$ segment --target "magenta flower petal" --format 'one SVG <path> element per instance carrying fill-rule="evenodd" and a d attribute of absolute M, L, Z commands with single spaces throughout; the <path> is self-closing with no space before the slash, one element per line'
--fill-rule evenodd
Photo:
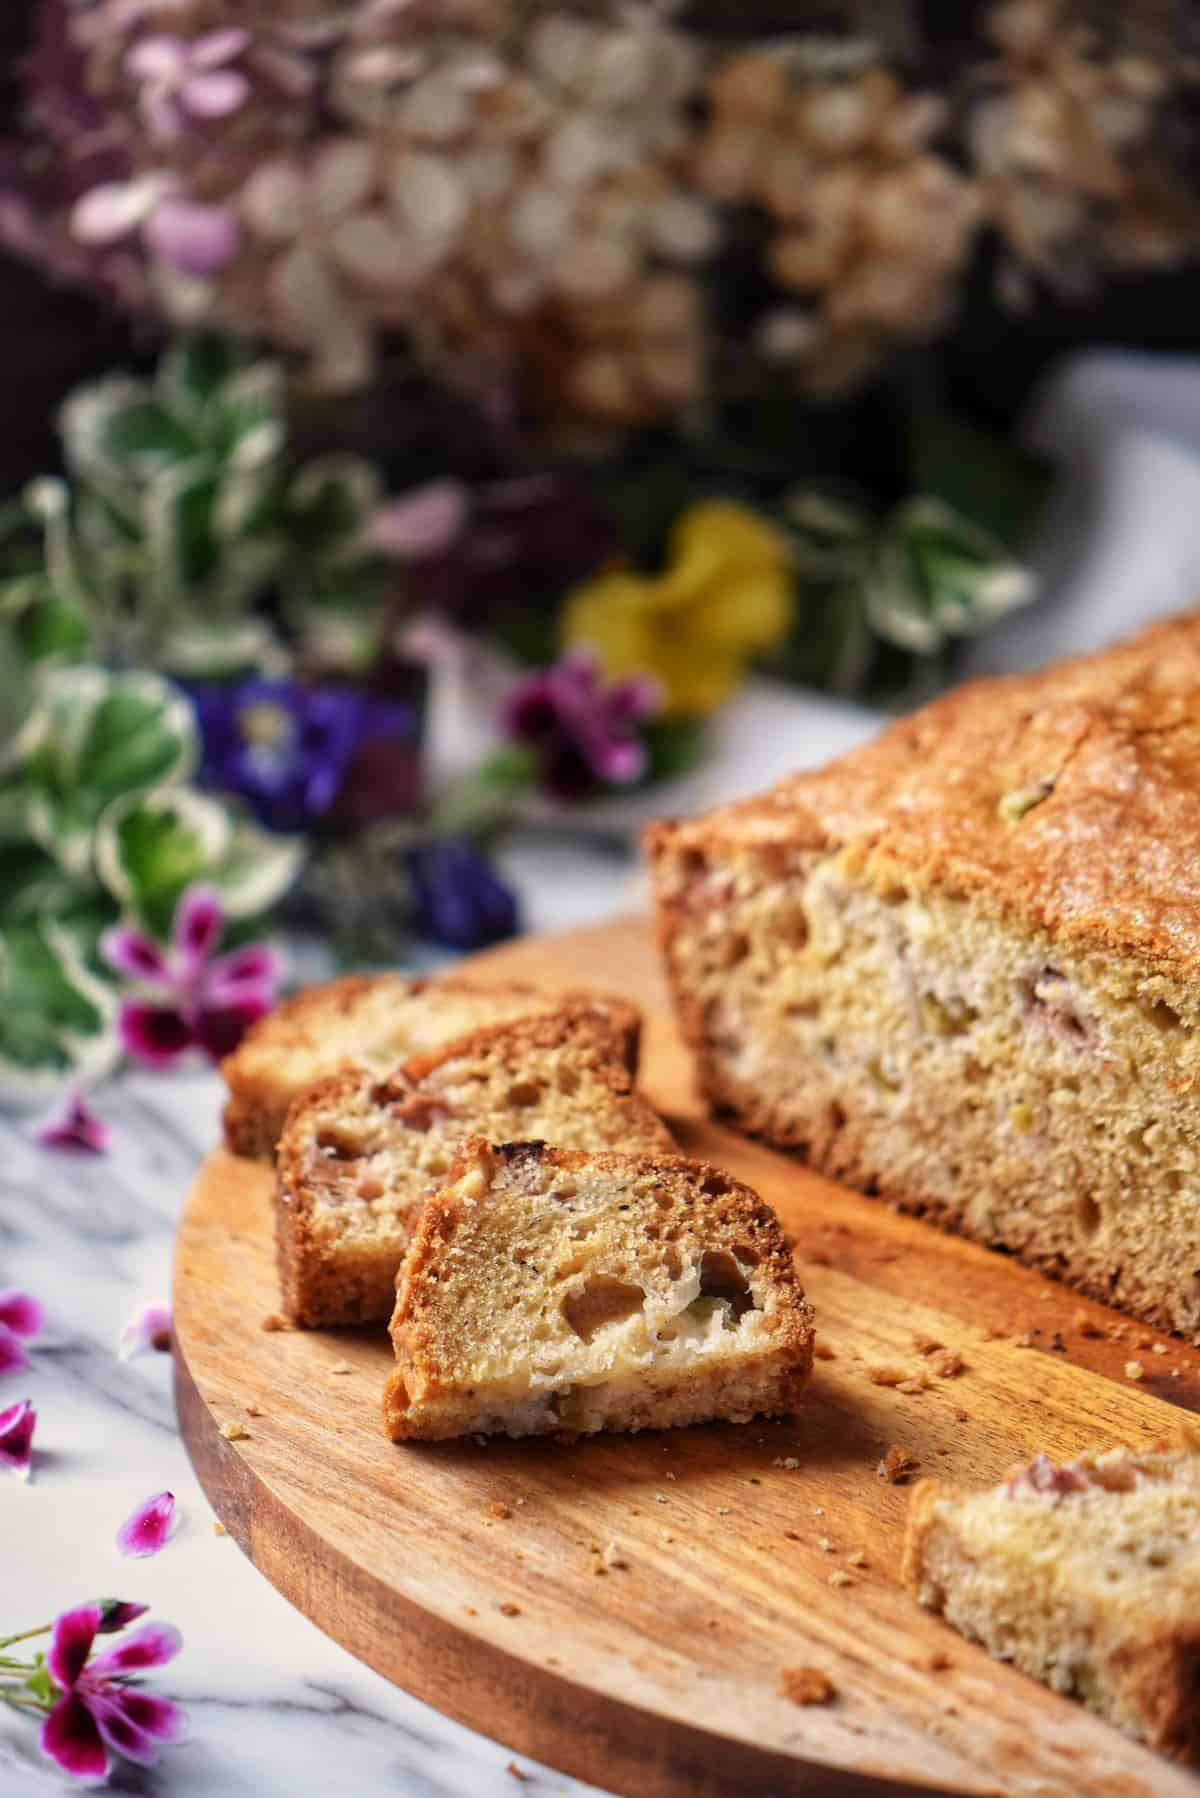
<path fill-rule="evenodd" d="M 147 1613 L 149 1607 L 144 1604 L 107 1598 L 97 1601 L 101 1615 L 98 1629 L 101 1634 L 114 1633 L 125 1628 L 128 1624 Z"/>
<path fill-rule="evenodd" d="M 131 1001 L 123 1002 L 118 1013 L 118 1035 L 127 1054 L 142 1065 L 156 1069 L 172 1068 L 194 1044 L 194 1035 L 190 1024 L 178 1006 Z"/>
<path fill-rule="evenodd" d="M 100 939 L 100 951 L 113 970 L 130 978 L 169 985 L 171 977 L 166 955 L 160 945 L 144 933 L 131 926 L 115 925 L 104 932 Z"/>
<path fill-rule="evenodd" d="M 220 1004 L 245 996 L 257 999 L 265 997 L 270 1002 L 284 974 L 285 962 L 283 955 L 270 944 L 245 945 L 210 963 L 205 980 L 205 995 L 208 1002 Z"/>
<path fill-rule="evenodd" d="M 17 1333 L 4 1324 L 0 1322 L 0 1376 L 27 1369 L 31 1365 L 23 1342 Z"/>
<path fill-rule="evenodd" d="M 69 1692 L 48 1715 L 42 1728 L 40 1742 L 42 1752 L 75 1779 L 102 1780 L 109 1770 L 109 1759 L 96 1723 L 87 1705 L 78 1695 Z"/>
<path fill-rule="evenodd" d="M 120 1360 L 131 1359 L 144 1352 L 151 1350 L 166 1352 L 170 1350 L 173 1319 L 170 1305 L 159 1302 L 147 1305 L 126 1323 L 121 1333 L 118 1351 Z"/>
<path fill-rule="evenodd" d="M 93 1602 L 60 1614 L 54 1622 L 50 1646 L 46 1656 L 46 1665 L 55 1684 L 65 1693 L 73 1690 L 85 1666 L 101 1621 L 101 1606 Z"/>
<path fill-rule="evenodd" d="M 214 69 L 210 71 L 190 75 L 183 83 L 180 90 L 180 99 L 187 112 L 195 118 L 207 120 L 227 117 L 240 108 L 249 97 L 250 85 L 246 77 L 240 71 L 227 69 Z"/>
<path fill-rule="evenodd" d="M 236 1048 L 250 1027 L 272 1009 L 272 996 L 266 992 L 242 997 L 229 1004 L 204 1004 L 198 1011 L 194 1026 L 195 1039 L 214 1062 L 220 1062 Z"/>
<path fill-rule="evenodd" d="M 15 1288 L 0 1289 L 0 1325 L 4 1325 L 15 1335 L 28 1338 L 37 1336 L 45 1328 L 45 1311 L 41 1303 L 30 1295 Z"/>
<path fill-rule="evenodd" d="M 109 1678 L 119 1674 L 130 1674 L 169 1663 L 181 1650 L 182 1638 L 178 1629 L 169 1624 L 150 1624 L 142 1627 L 115 1647 L 97 1656 L 88 1671 L 98 1677 Z"/>
<path fill-rule="evenodd" d="M 200 203 L 178 198 L 167 198 L 160 203 L 142 227 L 145 243 L 152 257 L 184 275 L 203 279 L 213 276 L 235 259 L 240 248 L 241 234 L 237 217 L 229 207 Z"/>
<path fill-rule="evenodd" d="M 597 772 L 606 783 L 614 785 L 626 785 L 640 778 L 646 768 L 647 756 L 644 746 L 638 741 L 612 742 L 600 746 L 593 756 L 593 764 Z"/>
<path fill-rule="evenodd" d="M 69 1090 L 59 1111 L 33 1129 L 33 1138 L 42 1148 L 60 1152 L 101 1155 L 108 1153 L 111 1146 L 111 1132 L 108 1125 L 94 1112 L 80 1087 L 74 1086 Z"/>
<path fill-rule="evenodd" d="M 143 1502 L 120 1527 L 116 1540 L 119 1551 L 127 1556 L 146 1557 L 159 1553 L 165 1546 L 170 1536 L 176 1508 L 175 1496 L 167 1490 Z"/>
<path fill-rule="evenodd" d="M 199 883 L 188 888 L 177 903 L 172 924 L 172 948 L 187 976 L 192 978 L 209 959 L 219 942 L 225 923 L 225 908 L 219 893 L 211 885 Z"/>
<path fill-rule="evenodd" d="M 28 1480 L 32 1459 L 32 1446 L 36 1423 L 36 1412 L 31 1402 L 27 1398 L 0 1412 L 0 1466 L 8 1468 L 22 1478 Z"/>
<path fill-rule="evenodd" d="M 159 1742 L 177 1740 L 185 1733 L 186 1719 L 182 1709 L 166 1700 L 130 1688 L 111 1686 L 101 1696 L 89 1692 L 87 1700 L 106 1745 L 126 1759 L 141 1765 L 152 1765 L 157 1761 Z"/>

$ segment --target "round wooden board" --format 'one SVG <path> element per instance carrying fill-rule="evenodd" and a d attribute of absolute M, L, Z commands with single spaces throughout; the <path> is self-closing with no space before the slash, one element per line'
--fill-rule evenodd
<path fill-rule="evenodd" d="M 908 1492 L 875 1471 L 889 1445 L 903 1446 L 926 1472 L 981 1484 L 1036 1448 L 1069 1455 L 1096 1441 L 1137 1442 L 1171 1431 L 1174 1402 L 1200 1408 L 1200 1352 L 1169 1339 L 1161 1356 L 1136 1324 L 1109 1340 L 1118 1317 L 1015 1265 L 843 1190 L 703 1119 L 670 1019 L 644 924 L 629 922 L 553 939 L 527 940 L 477 960 L 477 972 L 535 980 L 551 989 L 589 982 L 633 995 L 647 1011 L 643 1082 L 690 1152 L 724 1165 L 762 1191 L 794 1237 L 824 1349 L 804 1411 L 788 1422 L 587 1439 L 567 1448 L 548 1441 L 392 1446 L 381 1433 L 378 1402 L 391 1357 L 384 1331 L 271 1332 L 262 1323 L 276 1309 L 269 1172 L 214 1151 L 179 1225 L 174 1292 L 178 1414 L 191 1457 L 219 1516 L 252 1560 L 291 1601 L 352 1652 L 419 1697 L 514 1748 L 631 1798 L 894 1790 L 1105 1798 L 1196 1798 L 1194 1780 L 960 1639 L 905 1596 L 896 1580 Z M 871 1378 L 884 1370 L 928 1371 L 916 1335 L 957 1348 L 965 1370 L 907 1394 Z M 819 1667 L 837 1687 L 833 1703 L 801 1708 L 780 1691 L 784 1667 Z M 1134 1356 L 1147 1371 L 1140 1385 L 1122 1376 Z M 604 1570 L 600 1551 L 613 1542 L 621 1563 Z"/>

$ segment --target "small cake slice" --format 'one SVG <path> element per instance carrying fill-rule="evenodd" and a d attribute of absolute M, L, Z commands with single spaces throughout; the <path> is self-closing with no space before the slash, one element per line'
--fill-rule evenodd
<path fill-rule="evenodd" d="M 479 1139 L 465 1144 L 444 1189 L 424 1201 L 401 1273 L 391 1333 L 398 1364 L 384 1395 L 384 1425 L 391 1438 L 442 1439 L 476 1431 L 523 1435 L 641 1429 L 790 1412 L 797 1407 L 812 1365 L 812 1318 L 776 1217 L 754 1192 L 713 1167 L 670 1154 L 586 1154 L 523 1141 L 496 1147 Z"/>
<path fill-rule="evenodd" d="M 625 1041 L 631 1069 L 636 1067 L 640 1020 L 635 1006 L 605 994 L 549 995 L 523 983 L 488 985 L 452 978 L 432 980 L 384 974 L 373 976 L 348 976 L 304 991 L 287 1000 L 253 1028 L 236 1051 L 223 1062 L 221 1070 L 231 1094 L 223 1114 L 227 1146 L 239 1156 L 272 1158 L 291 1103 L 311 1086 L 345 1066 L 362 1066 L 381 1074 L 412 1055 L 436 1048 L 484 1026 L 554 1010 L 568 1000 L 589 1003 L 607 1014 Z"/>
<path fill-rule="evenodd" d="M 1063 1693 L 1075 1696 L 1129 1734 L 1192 1766 L 1200 1760 L 1200 1452 L 1185 1450 L 1089 1453 L 1063 1466 L 1041 1454 L 995 1489 L 963 1495 L 927 1479 L 913 1488 L 902 1571 L 909 1589 L 967 1636 Z"/>
<path fill-rule="evenodd" d="M 395 1301 L 396 1275 L 406 1246 L 408 1222 L 422 1196 L 444 1178 L 464 1137 L 484 1133 L 499 1139 L 531 1135 L 578 1148 L 672 1149 L 674 1140 L 647 1100 L 634 1092 L 626 1055 L 627 1033 L 615 1034 L 610 1017 L 584 1005 L 567 1005 L 549 1013 L 479 1030 L 384 1077 L 363 1069 L 343 1070 L 299 1098 L 288 1117 L 277 1157 L 276 1239 L 284 1310 L 296 1322 L 315 1325 L 388 1320 Z"/>

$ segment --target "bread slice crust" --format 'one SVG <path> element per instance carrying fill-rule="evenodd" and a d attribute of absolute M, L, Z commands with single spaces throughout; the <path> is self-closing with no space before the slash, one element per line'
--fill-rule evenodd
<path fill-rule="evenodd" d="M 560 1140 L 598 1146 L 616 1141 L 632 1148 L 670 1148 L 674 1139 L 646 1098 L 636 1092 L 628 1063 L 628 1031 L 606 1011 L 578 1003 L 481 1029 L 408 1062 L 382 1078 L 365 1069 L 348 1069 L 327 1078 L 293 1104 L 280 1140 L 276 1174 L 276 1245 L 283 1309 L 293 1321 L 310 1327 L 388 1320 L 394 1307 L 396 1275 L 406 1246 L 409 1221 L 427 1188 L 439 1185 L 463 1138 L 485 1125 L 507 1135 L 527 1127 Z"/>
<path fill-rule="evenodd" d="M 424 1199 L 401 1273 L 391 1331 L 398 1364 L 384 1395 L 384 1427 L 392 1439 L 440 1439 L 477 1431 L 575 1436 L 603 1429 L 634 1430 L 791 1412 L 798 1407 L 812 1368 L 812 1319 L 778 1220 L 758 1195 L 720 1170 L 675 1154 L 586 1154 L 527 1141 L 493 1145 L 478 1139 L 464 1144 L 443 1188 Z"/>
<path fill-rule="evenodd" d="M 748 1132 L 802 1154 L 821 1171 L 988 1245 L 1001 1246 L 1096 1297 L 1171 1329 L 1200 1329 L 1200 1282 L 1191 1252 L 1200 1205 L 1200 771 L 1200 613 L 1155 627 L 1130 643 L 1029 676 L 964 686 L 823 770 L 794 776 L 763 797 L 646 834 L 655 880 L 660 941 L 677 1016 L 710 1106 Z"/>
<path fill-rule="evenodd" d="M 389 974 L 344 976 L 293 995 L 252 1028 L 220 1068 L 230 1093 L 223 1114 L 226 1145 L 233 1154 L 254 1159 L 272 1159 L 291 1105 L 306 1090 L 347 1066 L 363 1065 L 381 1073 L 416 1054 L 430 1052 L 478 1028 L 552 1010 L 566 1003 L 587 1003 L 609 1015 L 632 1070 L 636 1072 L 641 1019 L 636 1007 L 616 995 L 571 992 L 554 995 L 525 982 L 487 983 L 451 976 L 428 978 Z"/>

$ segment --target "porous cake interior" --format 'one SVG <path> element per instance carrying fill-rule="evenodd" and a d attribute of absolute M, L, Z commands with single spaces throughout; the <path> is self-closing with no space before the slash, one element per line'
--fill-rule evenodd
<path fill-rule="evenodd" d="M 1180 1259 L 1177 1244 L 1200 1238 L 1200 993 L 1102 946 L 1080 950 L 999 918 L 980 901 L 916 889 L 903 879 L 869 885 L 848 867 L 846 855 L 723 845 L 711 864 L 701 850 L 686 850 L 664 870 L 677 925 L 670 954 L 687 982 L 687 1005 L 709 1095 L 752 1129 L 807 1150 L 818 1165 L 856 1185 L 923 1209 L 984 1242 L 1000 1241 L 1095 1293 L 1170 1326 L 1190 1330 L 1200 1325 L 1200 1253 Z"/>
<path fill-rule="evenodd" d="M 755 1197 L 715 1169 L 673 1158 L 663 1163 L 553 1155 L 537 1145 L 515 1145 L 493 1153 L 481 1146 L 451 1191 L 429 1203 L 405 1266 L 392 1331 L 398 1364 L 384 1404 L 390 1434 L 435 1436 L 482 1430 L 519 1436 L 550 1431 L 633 1430 L 720 1417 L 742 1422 L 759 1412 L 793 1409 L 811 1359 L 809 1315 L 773 1216 Z"/>
<path fill-rule="evenodd" d="M 918 1596 L 966 1635 L 1060 1691 L 1078 1697 L 1135 1735 L 1152 1740 L 1173 1704 L 1156 1711 L 1146 1692 L 1174 1693 L 1183 1700 L 1183 1738 L 1164 1744 L 1179 1750 L 1200 1745 L 1200 1715 L 1194 1710 L 1195 1682 L 1200 1676 L 1200 1458 L 1193 1454 L 1112 1452 L 1057 1467 L 1042 1455 L 997 1490 L 935 1501 L 921 1539 L 919 1566 L 908 1571 Z"/>
<path fill-rule="evenodd" d="M 301 1320 L 309 1323 L 385 1320 L 392 1314 L 397 1269 L 406 1243 L 408 1218 L 423 1195 L 445 1175 L 464 1136 L 484 1133 L 496 1140 L 533 1137 L 579 1149 L 671 1149 L 674 1141 L 647 1101 L 633 1093 L 618 1041 L 594 1015 L 554 1015 L 477 1033 L 417 1078 L 400 1073 L 379 1083 L 352 1074 L 335 1079 L 292 1119 L 281 1143 L 279 1170 L 284 1211 L 279 1236 L 286 1302 Z"/>

